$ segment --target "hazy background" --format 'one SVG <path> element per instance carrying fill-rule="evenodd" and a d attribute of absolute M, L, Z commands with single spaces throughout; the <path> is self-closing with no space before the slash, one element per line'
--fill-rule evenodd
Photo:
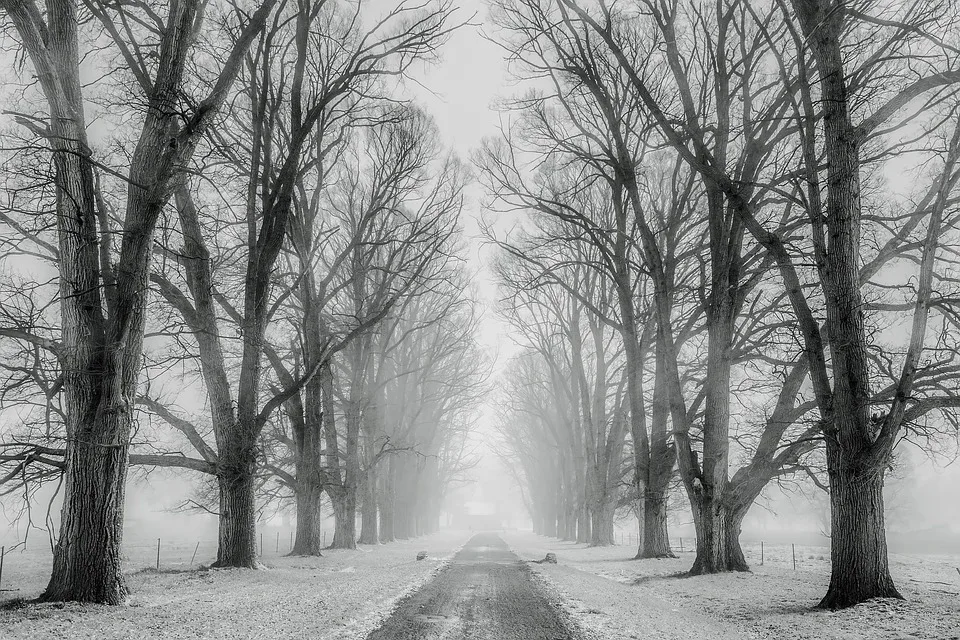
<path fill-rule="evenodd" d="M 497 97 L 510 95 L 520 90 L 510 82 L 500 48 L 483 37 L 485 8 L 481 0 L 461 0 L 461 18 L 477 25 L 460 30 L 444 49 L 442 63 L 418 70 L 419 87 L 411 87 L 418 101 L 433 115 L 448 145 L 467 160 L 484 137 L 495 134 L 506 115 L 497 109 Z M 900 443 L 897 467 L 887 481 L 887 526 L 891 549 L 896 552 L 960 553 L 960 465 L 949 465 L 950 458 L 931 457 L 908 444 Z M 180 508 L 196 489 L 200 474 L 160 469 L 146 473 L 141 468 L 132 472 L 126 499 L 126 544 L 153 545 L 158 537 L 174 540 L 201 540 L 216 543 L 216 518 L 212 515 Z M 822 543 L 829 518 L 828 498 L 808 483 L 769 486 L 747 516 L 743 530 L 744 541 L 763 539 L 773 542 Z M 448 519 L 465 508 L 497 511 L 505 527 L 529 527 L 520 489 L 494 452 L 494 393 L 484 408 L 482 424 L 473 438 L 482 462 L 473 470 L 471 483 L 452 492 L 448 500 Z M 496 317 L 497 290 L 488 267 L 492 249 L 481 240 L 482 192 L 473 185 L 463 224 L 469 241 L 469 263 L 474 276 L 475 295 L 483 315 L 479 340 L 494 365 L 493 383 L 516 348 L 507 325 Z M 0 500 L 0 543 L 9 547 L 24 539 L 25 519 L 14 522 L 22 506 L 15 495 Z M 265 547 L 272 553 L 278 534 L 285 547 L 291 518 L 283 513 L 264 513 Z M 692 523 L 682 492 L 675 492 L 670 538 L 693 537 Z M 198 410 L 204 401 L 195 390 L 182 390 L 178 404 L 189 410 Z M 618 535 L 636 533 L 636 519 L 625 510 L 618 522 Z M 45 502 L 33 504 L 35 522 L 44 521 Z M 46 544 L 46 531 L 31 531 L 31 544 Z M 390 0 L 376 0 L 371 10 L 393 4 Z M 16 417 L 0 413 L 0 420 L 12 420 Z M 332 520 L 326 530 L 333 531 Z"/>

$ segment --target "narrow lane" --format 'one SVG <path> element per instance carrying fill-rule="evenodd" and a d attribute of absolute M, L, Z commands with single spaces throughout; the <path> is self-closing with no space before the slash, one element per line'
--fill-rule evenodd
<path fill-rule="evenodd" d="M 531 579 L 529 570 L 495 533 L 482 533 L 474 536 L 454 558 L 451 564 L 418 591 L 404 599 L 383 625 L 368 636 L 366 640 L 576 640 L 577 636 L 565 626 L 542 592 Z"/>

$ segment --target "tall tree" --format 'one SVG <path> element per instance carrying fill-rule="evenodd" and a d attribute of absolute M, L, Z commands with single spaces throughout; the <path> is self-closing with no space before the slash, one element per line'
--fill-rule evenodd
<path fill-rule="evenodd" d="M 749 28 L 781 81 L 773 85 L 754 84 L 783 117 L 772 119 L 745 111 L 742 117 L 746 131 L 780 129 L 765 146 L 790 161 L 770 163 L 765 181 L 745 182 L 712 149 L 713 132 L 702 128 L 701 111 L 685 109 L 678 119 L 637 58 L 638 20 L 602 6 L 596 15 L 572 0 L 560 2 L 600 38 L 626 71 L 666 141 L 724 196 L 730 211 L 774 260 L 797 322 L 819 413 L 819 432 L 826 444 L 832 515 L 831 584 L 820 606 L 838 608 L 881 596 L 900 597 L 889 572 L 883 518 L 883 476 L 894 446 L 909 418 L 953 406 L 951 396 L 912 398 L 926 340 L 939 242 L 957 181 L 955 117 L 952 106 L 960 80 L 960 72 L 948 35 L 958 19 L 948 3 L 907 3 L 887 10 L 882 3 L 778 2 L 762 17 L 748 2 L 717 2 L 716 17 Z M 875 341 L 867 330 L 863 290 L 878 273 L 871 269 L 876 263 L 910 255 L 917 269 L 917 287 L 911 303 L 910 338 L 897 368 L 896 382 L 878 393 L 877 370 L 871 370 L 869 354 Z M 880 249 L 871 257 L 864 245 L 864 179 L 873 168 L 912 147 L 917 153 L 931 152 L 910 142 L 944 139 L 935 151 L 938 166 L 912 214 L 868 227 Z M 790 200 L 803 215 L 796 221 L 807 244 L 798 252 L 785 228 L 773 228 L 764 207 L 796 176 L 803 178 Z M 681 2 L 648 5 L 655 14 L 654 28 L 663 33 L 672 73 L 681 86 L 691 66 L 682 63 L 679 38 L 670 36 Z M 702 82 L 730 82 L 730 72 L 713 64 L 696 72 Z M 923 56 L 925 72 L 917 72 L 911 62 Z M 813 274 L 803 267 L 812 261 Z M 804 286 L 809 277 L 816 287 Z"/>
<path fill-rule="evenodd" d="M 153 235 L 159 216 L 211 119 L 229 95 L 248 47 L 263 28 L 274 3 L 268 0 L 234 32 L 234 40 L 206 97 L 187 98 L 191 54 L 197 39 L 210 32 L 204 29 L 203 3 L 188 0 L 171 2 L 165 18 L 146 10 L 150 17 L 137 16 L 138 23 L 151 25 L 152 34 L 138 38 L 118 26 L 136 7 L 93 7 L 92 11 L 128 66 L 124 71 L 133 77 L 145 106 L 135 147 L 130 150 L 128 166 L 115 169 L 126 181 L 127 190 L 117 256 L 112 255 L 112 230 L 105 228 L 100 188 L 94 175 L 98 162 L 88 142 L 81 60 L 85 52 L 81 43 L 79 4 L 70 0 L 48 2 L 43 12 L 32 0 L 9 0 L 0 4 L 32 66 L 47 105 L 46 116 L 40 120 L 22 119 L 45 143 L 53 158 L 60 275 L 61 333 L 57 353 L 63 373 L 66 437 L 64 504 L 50 583 L 41 598 L 48 600 L 75 600 L 114 604 L 125 602 L 127 593 L 121 567 L 123 503 L 134 404 L 140 368 Z"/>

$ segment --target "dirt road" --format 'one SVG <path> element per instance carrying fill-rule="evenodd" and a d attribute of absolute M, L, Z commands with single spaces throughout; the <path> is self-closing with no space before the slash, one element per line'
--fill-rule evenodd
<path fill-rule="evenodd" d="M 496 534 L 484 533 L 474 536 L 454 558 L 450 565 L 418 591 L 404 599 L 383 625 L 368 636 L 367 640 L 576 640 L 577 636 L 566 627 L 544 595 L 531 579 L 529 570 Z"/>

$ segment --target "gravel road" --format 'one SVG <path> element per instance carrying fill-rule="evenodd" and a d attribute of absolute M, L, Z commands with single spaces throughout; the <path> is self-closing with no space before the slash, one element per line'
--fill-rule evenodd
<path fill-rule="evenodd" d="M 492 533 L 481 533 L 470 539 L 448 567 L 420 589 L 403 600 L 389 618 L 368 636 L 367 640 L 576 640 L 578 636 L 565 625 L 545 595 L 532 581 L 527 566 L 511 551 L 500 537 Z"/>

